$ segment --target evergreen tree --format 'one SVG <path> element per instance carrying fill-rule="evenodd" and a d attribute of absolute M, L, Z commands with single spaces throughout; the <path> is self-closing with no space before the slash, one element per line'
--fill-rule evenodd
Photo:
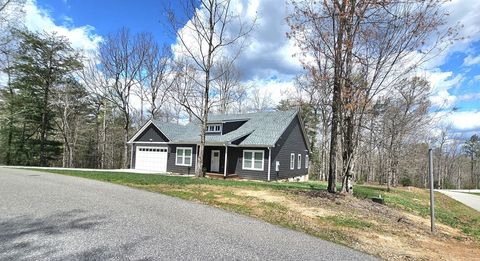
<path fill-rule="evenodd" d="M 55 114 L 51 105 L 53 98 L 52 93 L 57 86 L 66 82 L 71 73 L 81 68 L 78 53 L 74 51 L 67 40 L 54 34 L 42 33 L 34 33 L 26 31 L 16 31 L 15 35 L 19 42 L 19 47 L 12 62 L 12 66 L 8 68 L 12 78 L 10 85 L 1 95 L 5 98 L 2 110 L 7 112 L 7 130 L 2 132 L 8 134 L 6 140 L 9 148 L 4 160 L 8 164 L 18 164 L 47 166 L 48 162 L 58 157 L 61 152 L 61 143 L 53 139 L 56 130 L 54 122 Z"/>

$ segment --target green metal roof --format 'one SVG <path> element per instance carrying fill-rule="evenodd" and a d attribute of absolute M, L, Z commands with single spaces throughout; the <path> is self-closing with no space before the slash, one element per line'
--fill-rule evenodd
<path fill-rule="evenodd" d="M 208 119 L 208 123 L 219 123 L 233 121 L 247 121 L 237 129 L 224 135 L 210 134 L 206 134 L 206 144 L 211 145 L 215 144 L 226 145 L 241 138 L 246 137 L 239 145 L 244 147 L 253 146 L 269 146 L 273 147 L 277 141 L 298 113 L 298 110 L 264 112 L 241 114 L 209 115 Z M 198 123 L 191 123 L 184 125 L 154 121 L 155 126 L 166 135 L 171 142 L 199 144 L 200 140 L 200 127 Z"/>

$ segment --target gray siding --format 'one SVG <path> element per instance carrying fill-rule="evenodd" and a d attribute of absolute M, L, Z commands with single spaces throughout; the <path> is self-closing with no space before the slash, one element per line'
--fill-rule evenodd
<path fill-rule="evenodd" d="M 145 129 L 143 133 L 139 135 L 135 141 L 140 142 L 148 142 L 152 141 L 153 142 L 167 142 L 168 140 L 166 136 L 159 131 L 152 123 L 150 126 Z"/>
<path fill-rule="evenodd" d="M 304 139 L 299 120 L 298 115 L 296 117 L 281 136 L 276 145 L 272 150 L 272 163 L 271 180 L 291 178 L 292 177 L 305 175 L 308 173 L 308 169 L 305 166 L 305 156 L 308 155 L 307 146 Z M 293 170 L 290 169 L 290 156 L 291 152 L 295 154 L 295 165 Z M 302 158 L 301 163 L 301 169 L 297 169 L 298 159 L 298 154 L 301 154 Z M 279 172 L 275 172 L 275 168 L 276 161 L 280 162 Z"/>
<path fill-rule="evenodd" d="M 185 145 L 181 144 L 183 145 L 169 145 L 168 159 L 167 164 L 167 171 L 169 172 L 183 174 L 195 174 L 195 169 L 197 154 L 197 146 L 193 144 L 189 145 Z M 192 166 L 177 166 L 176 163 L 176 148 L 178 147 L 188 147 L 193 149 L 192 152 Z"/>
<path fill-rule="evenodd" d="M 262 148 L 255 148 L 233 147 L 228 147 L 228 172 L 237 174 L 241 178 L 247 179 L 262 180 L 268 180 L 268 149 Z M 243 150 L 264 150 L 264 171 L 244 170 L 242 168 L 243 154 Z"/>

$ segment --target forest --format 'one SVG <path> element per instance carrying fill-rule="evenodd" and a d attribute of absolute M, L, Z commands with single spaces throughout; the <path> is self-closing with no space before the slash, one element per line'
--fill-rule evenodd
<path fill-rule="evenodd" d="M 388 188 L 398 186 L 428 187 L 427 154 L 429 148 L 433 148 L 435 184 L 436 188 L 478 188 L 480 184 L 480 136 L 476 134 L 465 137 L 443 119 L 449 113 L 448 109 L 433 105 L 430 99 L 432 85 L 422 72 L 423 65 L 461 37 L 456 28 L 446 25 L 447 13 L 439 0 L 412 1 L 289 1 L 290 13 L 285 19 L 290 30 L 285 36 L 297 46 L 299 51 L 295 56 L 301 63 L 304 71 L 295 78 L 295 90 L 281 101 L 274 101 L 269 93 L 262 91 L 262 86 L 253 86 L 242 81 L 242 72 L 236 65 L 237 57 L 244 55 L 250 37 L 261 17 L 246 20 L 239 17 L 231 6 L 231 0 L 216 0 L 184 1 L 182 14 L 167 9 L 168 22 L 155 29 L 170 33 L 176 41 L 175 46 L 157 43 L 152 32 L 134 33 L 126 27 L 120 28 L 105 36 L 94 53 L 74 48 L 67 38 L 56 32 L 30 31 L 23 24 L 23 0 L 0 0 L 0 165 L 8 165 L 111 169 L 130 168 L 129 138 L 149 119 L 185 124 L 192 121 L 200 122 L 202 129 L 201 152 L 205 143 L 205 131 L 209 114 L 242 113 L 299 108 L 303 117 L 312 150 L 309 174 L 311 179 L 329 181 L 329 192 L 337 192 L 337 184 L 342 184 L 341 192 L 350 192 L 346 182 L 383 184 Z M 186 25 L 182 17 L 190 17 Z"/>

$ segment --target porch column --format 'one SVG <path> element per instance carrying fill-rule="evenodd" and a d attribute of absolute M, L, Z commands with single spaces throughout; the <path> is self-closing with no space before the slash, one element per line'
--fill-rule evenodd
<path fill-rule="evenodd" d="M 227 176 L 228 163 L 227 159 L 228 153 L 228 147 L 229 146 L 225 145 L 225 153 L 224 168 L 224 178 L 228 177 Z"/>
<path fill-rule="evenodd" d="M 271 179 L 271 147 L 268 147 L 269 154 L 268 161 L 268 167 L 267 180 L 270 181 Z"/>

